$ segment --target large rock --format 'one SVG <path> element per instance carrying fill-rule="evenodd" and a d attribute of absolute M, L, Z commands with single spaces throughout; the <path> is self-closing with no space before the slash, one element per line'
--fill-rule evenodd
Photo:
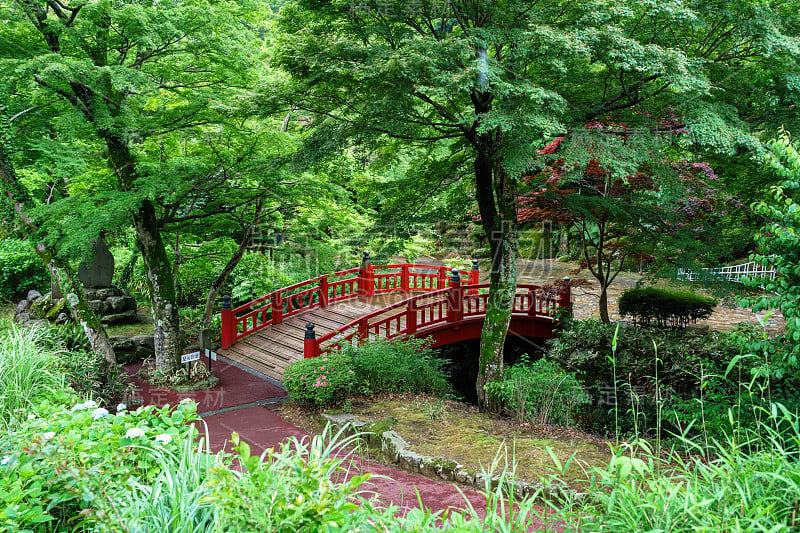
<path fill-rule="evenodd" d="M 38 291 L 34 289 L 32 289 L 28 291 L 26 299 L 29 303 L 31 303 L 36 300 L 41 298 L 42 294 Z"/>
<path fill-rule="evenodd" d="M 93 299 L 88 301 L 89 305 L 96 314 L 101 315 L 109 313 L 111 310 L 111 306 L 106 300 Z"/>
<path fill-rule="evenodd" d="M 126 352 L 132 352 L 135 348 L 134 344 L 131 339 L 125 336 L 111 336 L 109 339 L 115 351 Z"/>
<path fill-rule="evenodd" d="M 30 307 L 30 303 L 26 298 L 25 300 L 21 300 L 17 305 L 15 310 L 15 314 L 18 315 L 27 312 Z"/>
<path fill-rule="evenodd" d="M 120 313 L 125 311 L 136 310 L 137 306 L 136 300 L 131 296 L 124 295 L 122 296 L 109 296 L 106 301 L 109 305 L 112 312 L 116 313 Z"/>
<path fill-rule="evenodd" d="M 155 346 L 155 341 L 153 335 L 138 335 L 131 337 L 131 340 L 136 347 L 141 347 L 148 348 L 153 350 Z"/>
<path fill-rule="evenodd" d="M 105 325 L 113 325 L 124 324 L 139 323 L 139 318 L 135 311 L 125 311 L 125 312 L 107 315 L 101 317 L 101 322 Z"/>
<path fill-rule="evenodd" d="M 114 269 L 114 257 L 108 249 L 102 237 L 92 241 L 92 245 L 94 250 L 94 256 L 91 264 L 82 263 L 79 268 L 78 276 L 85 288 L 102 288 L 111 286 Z"/>

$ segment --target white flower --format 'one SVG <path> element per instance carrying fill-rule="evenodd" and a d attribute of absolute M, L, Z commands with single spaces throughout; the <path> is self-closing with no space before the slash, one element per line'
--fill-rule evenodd
<path fill-rule="evenodd" d="M 87 400 L 86 402 L 76 404 L 72 409 L 73 412 L 78 411 L 90 409 L 93 409 L 97 407 L 97 403 L 95 401 L 91 400 Z"/>
<path fill-rule="evenodd" d="M 28 414 L 27 419 L 28 420 L 32 420 L 36 418 L 36 415 L 34 414 Z"/>
<path fill-rule="evenodd" d="M 98 408 L 93 411 L 91 416 L 95 420 L 97 420 L 106 416 L 110 413 L 109 412 L 108 410 L 104 408 Z"/>
<path fill-rule="evenodd" d="M 124 411 L 127 409 L 127 405 L 124 403 L 119 403 L 116 408 L 116 411 L 119 412 Z"/>
<path fill-rule="evenodd" d="M 181 400 L 180 400 L 179 404 L 186 404 L 191 403 L 194 401 L 190 398 L 185 398 Z"/>
<path fill-rule="evenodd" d="M 11 455 L 7 455 L 0 458 L 0 466 L 5 466 L 11 461 L 13 457 Z"/>
<path fill-rule="evenodd" d="M 128 430 L 125 435 L 126 438 L 140 438 L 145 436 L 145 432 L 142 428 L 135 427 Z"/>
<path fill-rule="evenodd" d="M 47 432 L 42 434 L 42 438 L 44 441 L 48 441 L 55 437 L 56 433 L 54 432 Z"/>
<path fill-rule="evenodd" d="M 171 435 L 167 434 L 160 434 L 155 437 L 155 441 L 163 444 L 167 444 L 171 442 L 172 438 Z"/>

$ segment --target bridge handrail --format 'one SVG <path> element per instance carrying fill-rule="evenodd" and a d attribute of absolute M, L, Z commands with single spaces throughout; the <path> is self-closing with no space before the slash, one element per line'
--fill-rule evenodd
<path fill-rule="evenodd" d="M 449 287 L 449 269 L 445 266 L 404 263 L 373 266 L 369 261 L 369 254 L 365 252 L 364 259 L 361 266 L 315 277 L 271 292 L 231 309 L 229 296 L 223 297 L 222 316 L 222 349 L 228 348 L 243 338 L 270 325 L 280 324 L 284 318 L 315 308 L 325 307 L 330 303 L 342 301 L 360 296 L 371 297 L 376 293 L 403 292 L 430 292 Z M 473 269 L 469 275 L 470 282 L 477 283 L 478 275 L 477 263 L 473 263 Z M 343 279 L 334 279 L 353 274 L 358 275 Z M 427 271 L 434 270 L 435 274 L 417 270 Z"/>
<path fill-rule="evenodd" d="M 340 348 L 343 342 L 353 342 L 355 337 L 364 338 L 370 336 L 370 330 L 380 330 L 381 326 L 385 326 L 387 338 L 422 332 L 437 325 L 448 322 L 460 322 L 485 315 L 485 301 L 483 312 L 477 307 L 472 311 L 469 302 L 485 299 L 487 295 L 478 291 L 489 288 L 489 283 L 475 284 L 463 286 L 458 282 L 446 288 L 411 297 L 371 312 L 348 323 L 318 338 L 313 337 L 313 327 L 307 331 L 305 346 L 305 357 L 314 357 Z M 536 294 L 543 286 L 531 284 L 518 284 L 513 303 L 512 316 L 524 315 L 533 318 L 545 318 L 555 321 L 556 317 L 554 311 L 569 300 L 569 288 L 557 295 L 550 294 L 537 298 Z M 439 306 L 438 317 L 426 321 L 423 311 L 422 323 L 417 321 L 417 312 L 433 306 Z M 445 299 L 426 306 L 418 305 L 420 301 L 445 297 Z M 400 313 L 384 316 L 396 309 L 403 309 Z M 382 317 L 376 323 L 371 323 L 371 319 Z M 401 326 L 401 321 L 405 317 L 405 326 Z M 394 332 L 390 327 L 395 322 Z M 332 344 L 325 344 L 335 340 Z"/>

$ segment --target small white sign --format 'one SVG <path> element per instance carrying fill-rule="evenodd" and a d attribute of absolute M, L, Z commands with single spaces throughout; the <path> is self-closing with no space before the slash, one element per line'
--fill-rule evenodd
<path fill-rule="evenodd" d="M 200 351 L 190 353 L 181 355 L 181 364 L 185 364 L 190 362 L 199 360 L 200 356 Z"/>
<path fill-rule="evenodd" d="M 208 349 L 205 349 L 205 353 L 206 357 L 210 358 L 212 361 L 216 361 L 217 359 L 217 355 L 215 352 Z"/>

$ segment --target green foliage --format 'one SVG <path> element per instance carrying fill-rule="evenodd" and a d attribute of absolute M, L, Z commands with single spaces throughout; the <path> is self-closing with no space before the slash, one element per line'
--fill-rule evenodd
<path fill-rule="evenodd" d="M 300 360 L 288 366 L 284 374 L 284 386 L 292 400 L 303 404 L 321 408 L 330 406 L 342 400 L 355 391 L 355 378 L 353 369 L 349 358 L 338 354 L 329 356 Z"/>
<path fill-rule="evenodd" d="M 33 246 L 30 242 L 18 239 L 4 239 L 0 240 L 0 299 L 15 299 L 24 298 L 30 289 L 42 290 L 49 285 L 49 277 L 47 271 L 33 250 Z"/>
<path fill-rule="evenodd" d="M 784 346 L 773 345 L 764 347 L 771 352 L 771 356 L 763 371 L 780 378 L 796 373 L 800 365 L 800 156 L 795 145 L 787 135 L 770 143 L 767 161 L 782 181 L 771 190 L 771 198 L 753 204 L 752 209 L 767 220 L 766 224 L 755 238 L 762 253 L 752 255 L 751 259 L 762 265 L 775 268 L 777 274 L 773 280 L 756 279 L 748 281 L 751 287 L 763 286 L 764 295 L 743 303 L 753 305 L 754 311 L 779 309 L 785 319 Z"/>
<path fill-rule="evenodd" d="M 657 328 L 620 326 L 613 351 L 615 326 L 602 324 L 598 319 L 572 321 L 552 342 L 547 357 L 560 363 L 562 367 L 575 372 L 590 394 L 591 404 L 577 413 L 577 420 L 584 428 L 613 434 L 618 428 L 622 434 L 647 433 L 656 427 L 660 400 L 664 402 L 664 428 L 678 433 L 695 424 L 694 431 L 706 431 L 714 437 L 720 437 L 728 422 L 728 409 L 742 413 L 740 425 L 752 428 L 754 422 L 741 406 L 764 405 L 771 397 L 792 406 L 798 389 L 796 380 L 769 380 L 759 376 L 759 387 L 766 391 L 751 396 L 744 393 L 744 388 L 758 372 L 759 357 L 740 358 L 751 341 L 762 336 L 753 325 L 743 325 L 731 332 L 713 332 L 702 334 L 684 330 L 665 330 Z M 699 401 L 707 394 L 714 402 L 705 402 L 702 412 Z M 728 372 L 728 365 L 735 360 L 739 363 L 734 371 Z M 619 419 L 619 429 L 615 421 L 615 414 Z"/>
<path fill-rule="evenodd" d="M 177 453 L 187 440 L 192 441 L 197 431 L 190 422 L 196 419 L 196 405 L 192 403 L 160 409 L 150 406 L 112 416 L 93 401 L 81 402 L 71 393 L 59 388 L 25 412 L 27 416 L 12 431 L 0 433 L 0 450 L 3 474 L 0 478 L 0 529 L 9 530 L 59 531 L 67 527 L 86 527 L 103 516 L 81 510 L 99 510 L 120 499 L 132 482 L 151 484 L 163 467 L 152 448 L 160 448 Z"/>
<path fill-rule="evenodd" d="M 216 525 L 219 509 L 213 505 L 211 491 L 207 481 L 210 471 L 222 464 L 222 457 L 211 454 L 207 447 L 207 440 L 201 439 L 198 443 L 186 438 L 177 452 L 159 447 L 146 447 L 158 463 L 161 470 L 151 483 L 141 483 L 133 479 L 129 487 L 115 501 L 98 500 L 99 511 L 104 515 L 96 531 L 126 533 L 148 533 L 158 531 L 168 531 L 172 533 L 203 533 L 211 530 Z"/>
<path fill-rule="evenodd" d="M 357 347 L 346 345 L 341 353 L 349 359 L 351 366 L 355 373 L 355 379 L 360 392 L 367 394 L 385 394 L 424 393 L 440 396 L 445 396 L 453 392 L 447 378 L 440 368 L 442 362 L 436 358 L 428 340 L 413 338 L 389 341 L 383 340 L 376 340 L 362 344 Z"/>
<path fill-rule="evenodd" d="M 13 428 L 22 421 L 37 403 L 62 388 L 65 382 L 58 369 L 62 355 L 57 349 L 46 349 L 42 347 L 46 330 L 38 328 L 19 329 L 13 328 L 0 334 L 0 429 Z"/>
<path fill-rule="evenodd" d="M 800 427 L 797 414 L 779 404 L 773 404 L 762 413 L 764 421 L 741 438 L 725 438 L 714 447 L 715 457 L 693 454 L 687 457 L 677 453 L 661 456 L 643 442 L 617 450 L 607 469 L 594 469 L 588 473 L 592 483 L 590 490 L 595 503 L 580 521 L 577 531 L 627 532 L 632 531 L 721 531 L 737 533 L 764 531 L 788 533 L 800 527 L 797 511 L 800 491 L 800 462 L 798 458 Z M 684 438 L 684 444 L 691 449 L 695 443 Z"/>
<path fill-rule="evenodd" d="M 309 440 L 299 441 L 293 438 L 280 444 L 277 449 L 268 451 L 262 459 L 252 456 L 249 447 L 234 434 L 234 445 L 245 471 L 241 474 L 225 469 L 215 469 L 210 483 L 214 490 L 213 502 L 222 512 L 220 519 L 226 531 L 359 531 L 371 514 L 372 506 L 365 502 L 356 503 L 352 496 L 358 493 L 359 486 L 371 476 L 367 473 L 355 475 L 347 479 L 347 462 L 351 452 L 347 449 L 357 443 L 356 438 L 330 434 L 329 428 L 323 436 L 314 436 Z M 253 501 L 260 502 L 254 509 Z"/>
<path fill-rule="evenodd" d="M 710 316 L 718 302 L 715 298 L 705 296 L 690 291 L 678 290 L 656 287 L 633 288 L 625 290 L 618 299 L 619 311 L 622 316 L 631 316 L 636 324 L 647 325 L 655 324 L 661 327 L 683 328 L 699 319 L 704 319 Z"/>
<path fill-rule="evenodd" d="M 551 425 L 570 426 L 574 425 L 573 413 L 576 408 L 589 403 L 589 398 L 581 384 L 574 376 L 560 368 L 557 363 L 542 358 L 532 363 L 525 354 L 517 364 L 505 370 L 502 380 L 487 384 L 487 389 L 490 395 L 501 402 L 503 408 L 515 417 L 518 422 L 539 425 Z"/>

